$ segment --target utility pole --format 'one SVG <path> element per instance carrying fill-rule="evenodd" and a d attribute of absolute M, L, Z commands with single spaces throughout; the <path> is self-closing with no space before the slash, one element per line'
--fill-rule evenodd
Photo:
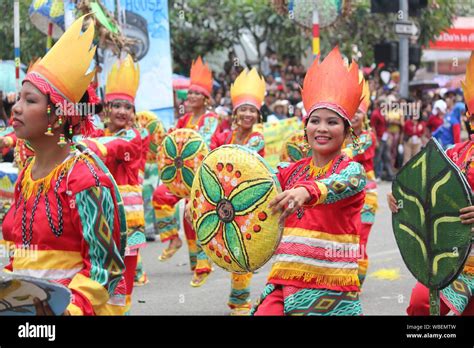
<path fill-rule="evenodd" d="M 400 96 L 403 98 L 408 98 L 409 94 L 409 37 L 405 35 L 399 35 L 399 60 L 400 82 Z M 398 16 L 398 20 L 409 21 L 409 11 L 408 0 L 399 0 L 399 6 L 400 10 Z"/>

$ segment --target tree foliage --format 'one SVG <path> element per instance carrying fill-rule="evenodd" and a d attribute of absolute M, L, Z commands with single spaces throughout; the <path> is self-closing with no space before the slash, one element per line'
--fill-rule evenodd
<path fill-rule="evenodd" d="M 31 0 L 20 0 L 20 54 L 21 62 L 27 65 L 34 59 L 43 55 L 46 48 L 46 36 L 37 29 L 34 26 L 29 19 L 28 11 Z M 14 40 L 13 17 L 13 1 L 10 0 L 6 1 L 0 1 L 0 12 L 2 15 L 2 19 L 0 22 L 0 59 L 7 60 L 14 59 Z"/>
<path fill-rule="evenodd" d="M 268 0 L 219 0 L 215 1 L 205 0 L 170 0 L 170 24 L 173 58 L 175 69 L 182 69 L 189 66 L 197 56 L 223 49 L 230 49 L 235 44 L 240 44 L 244 33 L 250 34 L 257 47 L 263 47 L 261 43 L 266 43 L 272 49 L 282 55 L 292 54 L 299 57 L 311 44 L 308 32 L 299 27 L 287 16 L 282 16 L 276 13 Z M 261 48 L 257 53 L 260 60 L 263 53 Z M 247 60 L 247 64 L 254 63 Z"/>
<path fill-rule="evenodd" d="M 370 0 L 354 0 L 352 3 L 352 9 L 350 15 L 341 18 L 332 26 L 321 29 L 321 50 L 323 55 L 327 54 L 336 44 L 340 46 L 342 52 L 349 57 L 353 56 L 352 45 L 357 45 L 358 50 L 363 54 L 359 61 L 364 65 L 370 65 L 373 61 L 373 45 L 385 41 L 397 41 L 398 37 L 394 32 L 394 24 L 399 18 L 399 13 L 387 14 L 377 14 L 371 13 Z M 456 9 L 456 3 L 461 3 L 462 0 L 455 2 L 451 0 L 430 0 L 427 8 L 423 9 L 419 17 L 410 16 L 410 20 L 414 21 L 417 25 L 419 29 L 419 35 L 417 43 L 426 46 L 432 39 L 443 31 L 451 26 Z"/>

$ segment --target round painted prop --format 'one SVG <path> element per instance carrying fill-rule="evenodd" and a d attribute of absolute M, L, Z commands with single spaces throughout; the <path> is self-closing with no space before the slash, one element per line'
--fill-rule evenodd
<path fill-rule="evenodd" d="M 202 138 L 196 131 L 189 129 L 177 129 L 165 137 L 158 151 L 158 160 L 159 170 L 161 174 L 160 178 L 172 193 L 179 197 L 188 197 L 191 189 L 195 173 L 208 151 L 207 146 Z"/>
<path fill-rule="evenodd" d="M 427 146 L 409 161 L 398 173 L 392 187 L 392 193 L 398 203 L 399 211 L 392 215 L 392 225 L 396 240 L 405 264 L 416 279 L 430 289 L 442 289 L 451 283 L 462 270 L 471 248 L 471 226 L 462 224 L 459 217 L 461 208 L 472 205 L 469 186 L 464 176 L 447 156 L 437 142 L 432 138 Z"/>
<path fill-rule="evenodd" d="M 151 162 L 156 163 L 157 158 L 158 154 L 158 149 L 162 142 L 166 134 L 164 126 L 155 113 L 148 111 L 143 111 L 137 113 L 138 122 L 141 128 L 146 128 L 150 135 L 150 139 L 149 150 L 147 153 L 147 162 Z"/>
<path fill-rule="evenodd" d="M 309 155 L 310 149 L 304 137 L 304 130 L 297 130 L 290 135 L 284 142 L 282 148 L 282 152 L 280 156 L 280 162 L 296 162 L 302 159 L 307 157 Z"/>
<path fill-rule="evenodd" d="M 263 266 L 272 256 L 281 239 L 282 230 L 278 223 L 279 214 L 272 215 L 268 204 L 281 190 L 278 180 L 261 156 L 246 148 L 238 145 L 224 145 L 213 151 L 205 158 L 195 177 L 190 198 L 193 225 L 203 249 L 210 258 L 219 266 L 228 271 L 239 273 L 251 272 Z"/>

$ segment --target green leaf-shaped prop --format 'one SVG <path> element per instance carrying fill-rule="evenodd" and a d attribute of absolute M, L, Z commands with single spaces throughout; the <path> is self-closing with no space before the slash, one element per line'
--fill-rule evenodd
<path fill-rule="evenodd" d="M 471 243 L 471 226 L 461 224 L 458 210 L 471 205 L 471 190 L 464 176 L 456 166 L 446 155 L 436 140 L 432 139 L 425 148 L 421 151 L 404 166 L 397 175 L 392 187 L 392 192 L 398 204 L 399 212 L 392 215 L 392 222 L 394 234 L 403 259 L 407 267 L 417 280 L 430 289 L 431 314 L 439 314 L 439 291 L 451 283 L 462 270 L 470 251 Z"/>

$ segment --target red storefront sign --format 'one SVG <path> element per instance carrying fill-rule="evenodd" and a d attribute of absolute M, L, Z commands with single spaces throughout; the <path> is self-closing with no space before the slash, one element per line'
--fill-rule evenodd
<path fill-rule="evenodd" d="M 429 49 L 463 50 L 474 50 L 474 28 L 465 29 L 455 28 L 451 28 L 437 36 L 434 42 L 430 42 Z"/>

